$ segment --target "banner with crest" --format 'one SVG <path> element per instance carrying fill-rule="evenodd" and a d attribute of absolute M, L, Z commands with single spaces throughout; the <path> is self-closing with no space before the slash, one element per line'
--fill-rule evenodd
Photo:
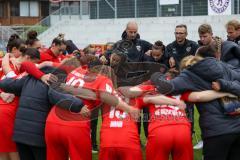
<path fill-rule="evenodd" d="M 208 0 L 208 15 L 231 15 L 231 0 Z"/>

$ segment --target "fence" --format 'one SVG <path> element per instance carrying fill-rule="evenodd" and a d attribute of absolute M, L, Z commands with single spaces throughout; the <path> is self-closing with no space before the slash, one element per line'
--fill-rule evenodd
<path fill-rule="evenodd" d="M 87 18 L 94 19 L 100 19 L 121 18 L 129 18 L 152 17 L 156 17 L 179 16 L 191 16 L 208 15 L 208 0 L 176 0 L 178 4 L 168 5 L 160 5 L 160 0 L 83 0 L 79 1 L 73 1 L 75 2 L 64 1 L 60 2 L 57 9 L 61 8 L 59 15 L 74 15 L 81 19 Z M 232 0 L 232 14 L 240 14 L 240 4 L 239 0 Z"/>
<path fill-rule="evenodd" d="M 6 51 L 6 48 L 9 37 L 13 34 L 17 32 L 15 31 L 9 27 L 4 26 L 0 26 L 0 51 Z"/>
<path fill-rule="evenodd" d="M 50 7 L 51 15 L 40 21 L 40 22 L 33 26 L 27 26 L 23 27 L 22 37 L 25 38 L 28 31 L 32 30 L 36 30 L 40 34 L 46 30 L 53 25 L 58 26 L 55 24 L 62 24 L 61 21 L 66 21 L 66 26 L 69 19 L 74 19 L 78 20 L 85 19 L 103 19 L 126 18 L 130 18 L 153 17 L 161 17 L 184 16 L 191 16 L 208 15 L 208 0 L 176 0 L 180 3 L 171 5 L 160 5 L 159 0 L 98 0 L 64 1 L 64 0 L 58 3 L 58 8 L 55 3 L 53 8 L 51 4 Z M 240 14 L 240 0 L 232 0 L 232 14 Z"/>
<path fill-rule="evenodd" d="M 22 37 L 25 38 L 26 34 L 29 30 L 36 30 L 40 34 L 54 24 L 55 24 L 62 20 L 75 19 L 77 20 L 82 19 L 102 19 L 125 18 L 130 18 L 153 17 L 161 17 L 184 16 L 191 16 L 208 15 L 208 0 L 178 0 L 179 4 L 167 5 L 160 5 L 159 0 L 92 0 L 70 1 L 64 1 L 64 0 L 58 3 L 58 7 L 54 4 L 50 5 L 51 14 L 47 17 L 35 25 L 31 27 L 25 27 Z M 240 14 L 240 0 L 232 0 L 232 14 Z"/>

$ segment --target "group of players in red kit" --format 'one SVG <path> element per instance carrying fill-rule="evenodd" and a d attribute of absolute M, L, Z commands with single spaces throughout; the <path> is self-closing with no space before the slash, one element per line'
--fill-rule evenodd
<path fill-rule="evenodd" d="M 79 113 L 73 113 L 68 110 L 59 109 L 58 104 L 52 106 L 46 119 L 45 129 L 44 133 L 46 146 L 46 156 L 42 158 L 35 157 L 35 159 L 60 160 L 90 160 L 92 159 L 91 148 L 90 125 L 90 112 L 96 108 L 101 106 L 102 122 L 100 133 L 100 145 L 99 160 L 130 160 L 134 159 L 139 160 L 143 159 L 136 119 L 140 111 L 144 107 L 148 107 L 150 112 L 149 131 L 146 148 L 146 160 L 168 160 L 171 154 L 173 160 L 193 160 L 193 155 L 191 133 L 191 125 L 184 110 L 186 106 L 184 102 L 195 102 L 194 97 L 198 92 L 188 92 L 178 96 L 165 96 L 158 93 L 155 87 L 148 81 L 136 86 L 117 88 L 113 71 L 110 66 L 101 65 L 97 57 L 83 53 L 81 55 L 63 56 L 61 53 L 65 47 L 63 41 L 58 38 L 54 39 L 50 48 L 40 54 L 34 45 L 26 48 L 24 42 L 20 39 L 15 37 L 9 45 L 8 53 L 2 60 L 2 68 L 1 75 L 2 79 L 8 78 L 21 79 L 22 77 L 30 75 L 49 85 L 49 81 L 56 80 L 53 74 L 46 74 L 38 69 L 46 66 L 57 67 L 64 70 L 67 74 L 65 81 L 66 91 L 70 85 L 73 90 L 67 92 L 82 100 L 83 104 Z M 19 160 L 18 152 L 22 152 L 22 150 L 18 150 L 12 137 L 13 135 L 19 96 L 7 93 L 2 90 L 0 102 L 0 159 L 7 160 Z M 87 89 L 94 98 L 88 98 L 88 95 L 74 94 L 82 88 Z M 68 67 L 63 65 L 76 58 L 81 66 L 74 66 L 72 62 Z M 172 79 L 175 74 L 169 71 L 166 75 L 166 79 Z M 65 117 L 64 113 L 71 116 Z M 19 153 L 21 159 L 23 154 Z M 31 150 L 31 145 L 29 145 L 29 150 Z M 32 151 L 33 156 L 36 153 Z"/>
<path fill-rule="evenodd" d="M 184 103 L 174 98 L 170 98 L 161 96 L 152 97 L 142 97 L 129 99 L 121 96 L 121 93 L 114 89 L 113 81 L 102 72 L 103 75 L 97 75 L 96 79 L 92 82 L 84 81 L 84 77 L 88 72 L 88 67 L 83 66 L 76 69 L 69 74 L 66 81 L 67 84 L 76 87 L 83 87 L 95 91 L 97 96 L 96 100 L 84 100 L 84 104 L 88 106 L 86 107 L 90 110 L 98 106 L 101 101 L 101 92 L 105 92 L 117 97 L 138 109 L 140 109 L 144 106 L 148 106 L 150 109 L 151 118 L 152 120 L 149 127 L 149 137 L 147 145 L 147 159 L 168 159 L 170 153 L 174 149 L 173 159 L 192 159 L 193 156 L 192 151 L 190 125 L 184 112 L 175 107 L 177 104 L 184 108 Z M 127 105 L 119 103 L 118 106 L 112 106 L 108 104 L 104 104 L 102 107 L 102 125 L 100 133 L 100 149 L 99 158 L 100 160 L 111 159 L 117 159 L 130 160 L 135 158 L 140 160 L 142 159 L 142 155 L 136 121 L 126 112 L 132 112 L 130 106 L 123 108 L 127 111 L 122 110 L 120 105 Z M 47 155 L 48 159 L 60 159 L 64 160 L 70 157 L 70 159 L 82 159 L 91 160 L 91 154 L 90 124 L 88 120 L 68 121 L 59 118 L 56 112 L 57 107 L 54 107 L 49 114 L 46 124 L 46 131 Z M 163 145 L 167 149 L 162 151 L 158 149 Z M 151 102 L 151 98 L 155 99 L 157 105 Z M 155 86 L 148 85 L 153 91 Z M 162 130 L 160 126 L 165 126 L 166 130 Z M 144 90 L 141 92 L 147 92 L 150 90 Z M 161 104 L 168 104 L 162 107 Z M 172 133 L 175 135 L 171 136 L 168 135 Z M 110 72 L 109 67 L 106 71 Z M 169 136 L 171 139 L 165 139 Z M 160 135 L 159 133 L 159 129 L 161 129 Z M 141 84 L 139 88 L 141 91 Z"/>

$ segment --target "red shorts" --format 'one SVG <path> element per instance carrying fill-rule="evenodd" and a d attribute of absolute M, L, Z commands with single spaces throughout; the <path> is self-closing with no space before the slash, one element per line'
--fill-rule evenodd
<path fill-rule="evenodd" d="M 100 148 L 99 159 L 100 160 L 134 160 L 134 159 L 138 160 L 142 160 L 142 154 L 140 148 L 139 150 L 137 149 L 122 148 L 118 147 L 105 147 L 107 148 L 103 147 L 105 148 Z"/>
<path fill-rule="evenodd" d="M 12 139 L 13 134 L 14 124 L 16 112 L 16 108 L 18 108 L 14 105 L 12 105 L 4 106 L 0 105 L 0 141 L 0 153 L 3 152 L 17 152 L 16 144 L 15 143 Z"/>
<path fill-rule="evenodd" d="M 76 127 L 57 124 L 55 124 L 51 122 L 47 122 L 46 124 L 45 133 L 47 148 L 47 160 L 64 160 L 68 159 L 69 156 L 71 160 L 90 160 L 92 159 L 91 146 L 90 129 L 86 127 Z"/>
<path fill-rule="evenodd" d="M 193 151 L 191 135 L 191 130 L 189 125 L 182 125 L 178 124 L 180 125 L 168 125 L 160 127 L 157 128 L 150 132 L 149 132 L 147 144 L 146 149 L 146 160 L 169 160 L 170 153 L 172 155 L 172 159 L 175 160 L 193 160 Z"/>

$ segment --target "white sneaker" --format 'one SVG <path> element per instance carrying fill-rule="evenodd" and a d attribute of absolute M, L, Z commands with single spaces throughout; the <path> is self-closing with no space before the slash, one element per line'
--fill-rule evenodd
<path fill-rule="evenodd" d="M 193 148 L 194 149 L 199 150 L 197 149 L 202 149 L 203 147 L 203 141 L 202 140 L 198 142 Z"/>
<path fill-rule="evenodd" d="M 96 152 L 97 154 L 99 150 L 97 145 L 94 145 L 92 148 L 92 153 L 96 154 Z"/>

